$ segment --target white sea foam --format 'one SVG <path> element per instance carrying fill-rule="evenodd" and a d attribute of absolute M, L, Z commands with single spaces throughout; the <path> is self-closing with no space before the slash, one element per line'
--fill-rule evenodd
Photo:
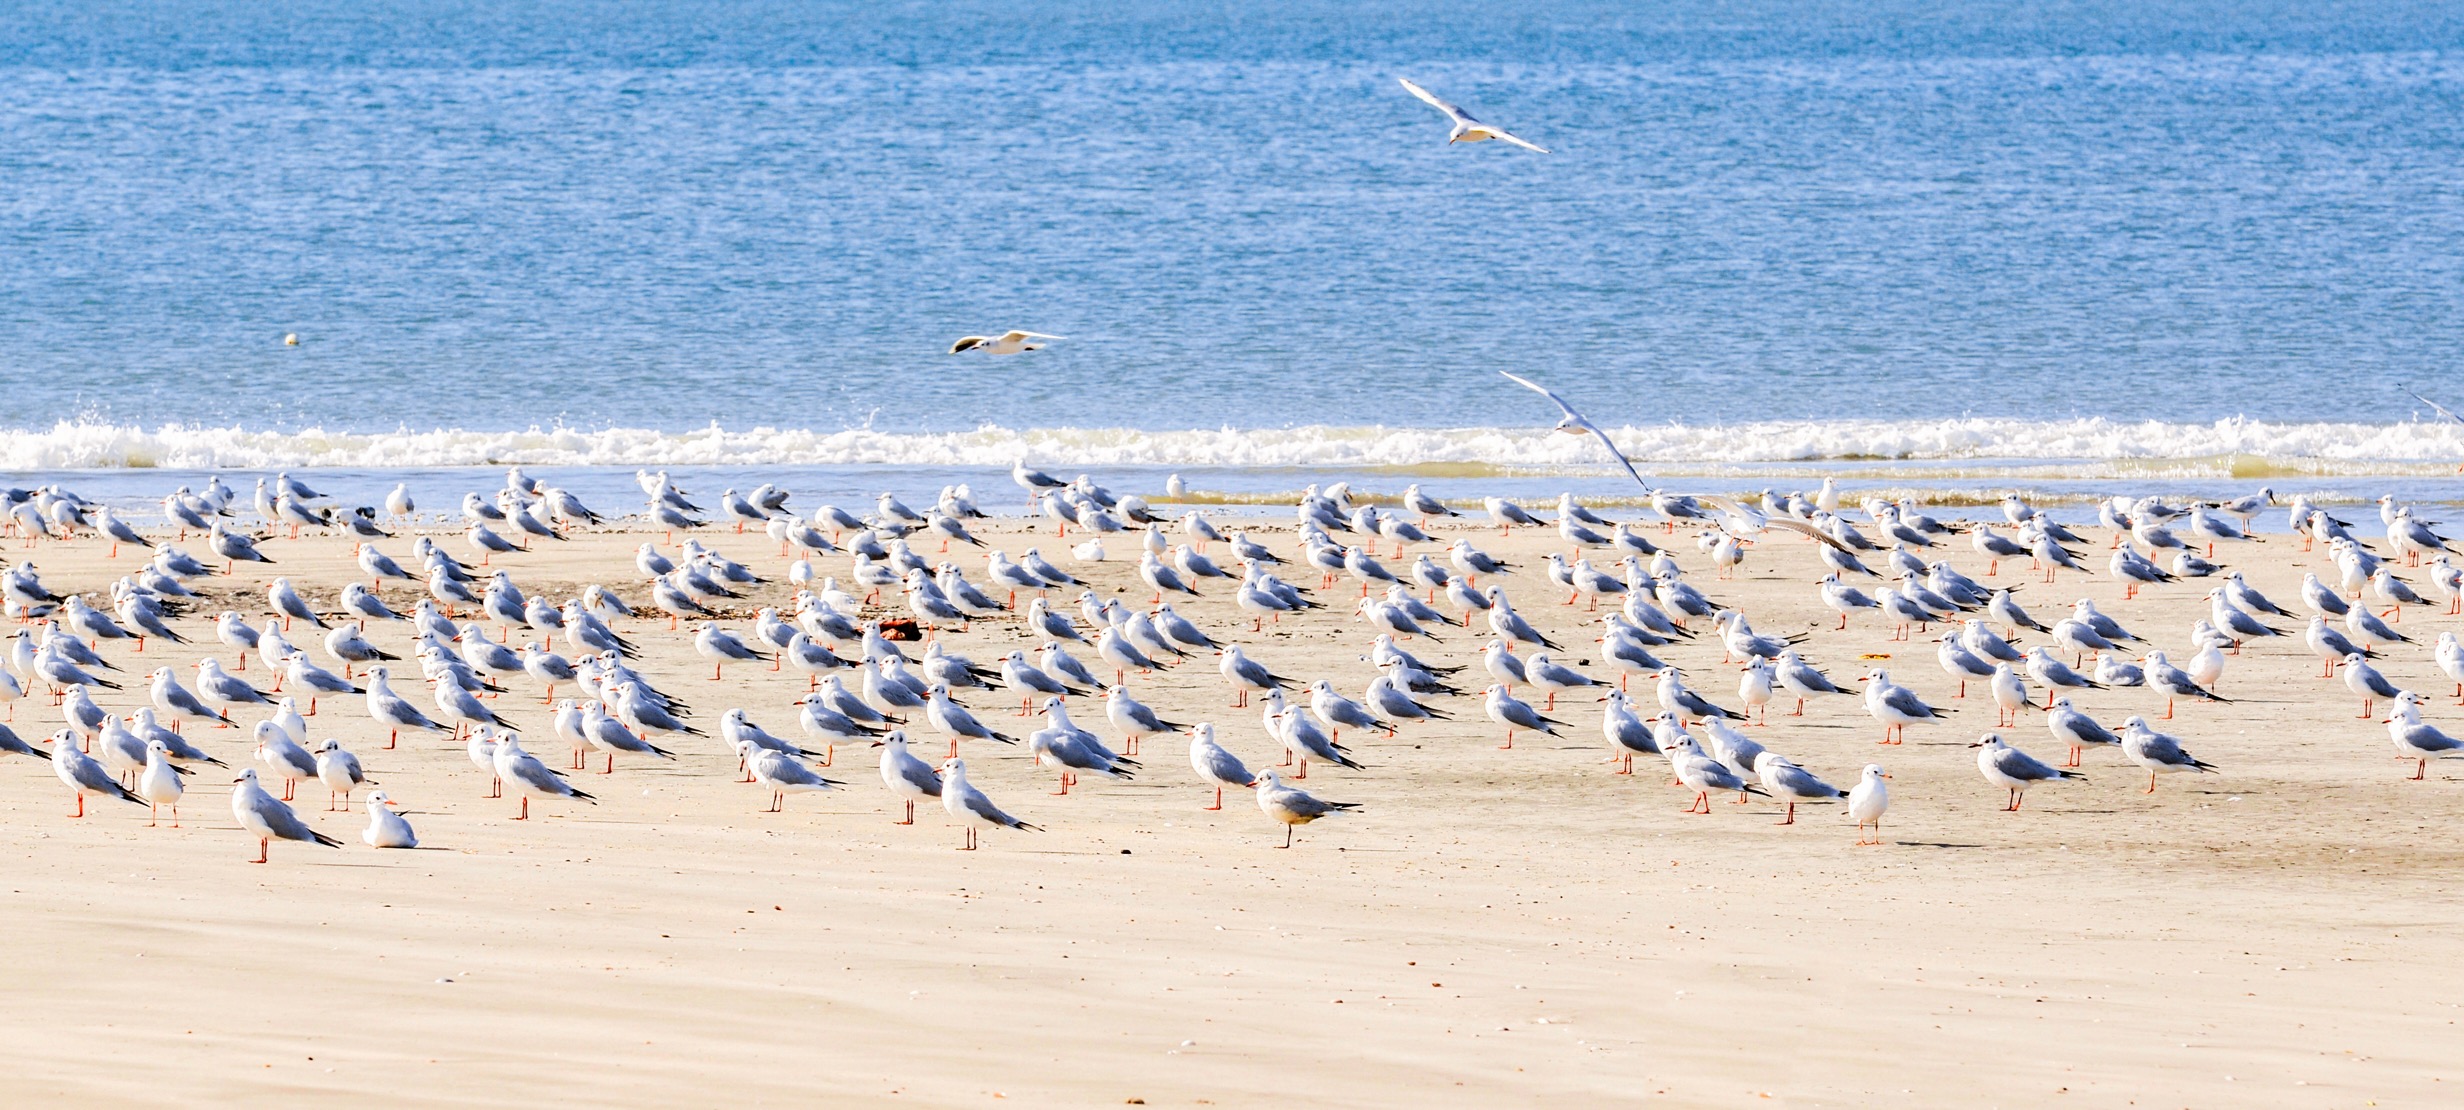
<path fill-rule="evenodd" d="M 560 466 L 1007 466 L 1021 456 L 1047 466 L 1158 466 L 1200 468 L 1432 468 L 1464 471 L 1588 471 L 1602 463 L 1596 443 L 1535 428 L 1300 427 L 1161 431 L 1108 428 L 985 428 L 943 433 L 757 428 L 666 431 L 640 428 L 343 432 L 62 422 L 48 429 L 0 431 L 0 469 L 24 472 L 126 468 L 367 468 L 505 465 Z M 1741 425 L 1628 427 L 1612 430 L 1617 443 L 1646 470 L 1669 474 L 1710 474 L 1773 464 L 1822 464 L 1933 471 L 1944 477 L 2041 474 L 2048 468 L 2086 463 L 2110 473 L 2240 477 L 2270 474 L 2431 474 L 2464 462 L 2464 424 L 2290 424 L 2231 419 L 2211 424 L 1970 418 L 1926 421 L 1791 421 Z"/>

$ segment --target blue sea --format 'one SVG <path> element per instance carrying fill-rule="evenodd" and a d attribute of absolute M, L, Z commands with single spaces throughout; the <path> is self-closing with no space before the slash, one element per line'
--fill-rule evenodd
<path fill-rule="evenodd" d="M 1497 371 L 1548 382 L 1606 427 L 1657 483 L 1710 490 L 1852 486 L 2075 499 L 2110 490 L 2287 491 L 2456 501 L 2464 434 L 2406 391 L 2464 407 L 2464 7 L 2452 3 L 1924 2 L 999 3 L 16 2 L 0 26 L 0 473 L 133 498 L 214 468 L 315 470 L 366 500 L 408 473 L 440 504 L 512 461 L 627 498 L 633 467 L 768 475 L 827 496 L 948 479 L 999 487 L 1013 458 L 1147 488 L 1172 471 L 1233 499 L 1267 499 L 1312 481 L 1611 495 L 1633 488 L 1588 439 L 1547 435 L 1556 410 Z M 1406 76 L 1554 152 L 1446 142 L 1445 120 L 1399 88 Z M 943 353 L 956 336 L 1018 327 L 1069 337 L 1014 358 Z"/>

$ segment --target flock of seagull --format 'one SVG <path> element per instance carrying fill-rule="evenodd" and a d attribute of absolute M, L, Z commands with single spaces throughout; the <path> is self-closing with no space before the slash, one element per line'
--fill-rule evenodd
<path fill-rule="evenodd" d="M 1891 803 L 1884 767 L 1868 763 L 1844 790 L 1748 735 L 1773 704 L 1855 695 L 1890 745 L 1948 713 L 1876 666 L 1845 684 L 1714 596 L 1756 543 L 1791 534 L 1813 542 L 1826 571 L 1814 591 L 1841 621 L 1872 620 L 1898 641 L 1925 637 L 1960 698 L 1981 684 L 2004 730 L 2034 712 L 2068 757 L 2057 767 L 1990 731 L 1975 742 L 1977 771 L 2017 812 L 2030 788 L 2079 778 L 2085 752 L 2110 747 L 2149 776 L 2218 771 L 2158 726 L 2185 704 L 2213 703 L 2228 660 L 2252 640 L 2299 639 L 2385 726 L 2416 777 L 2464 744 L 2422 718 L 2430 698 L 2392 683 L 2375 661 L 2422 645 L 2399 627 L 2404 608 L 2434 604 L 2397 571 L 2420 565 L 2450 614 L 2464 611 L 2464 579 L 2436 528 L 2387 498 L 2374 536 L 2296 497 L 2286 519 L 2304 547 L 2324 546 L 2335 577 L 2304 576 L 2296 615 L 2214 560 L 2279 501 L 2271 489 L 2212 506 L 2118 497 L 2097 507 L 2112 535 L 2103 571 L 2137 590 L 2213 580 L 2181 664 L 2085 598 L 2048 625 L 1947 557 L 1962 542 L 1988 564 L 2027 558 L 2045 578 L 2093 573 L 2088 539 L 2010 495 L 2003 523 L 1939 521 L 1905 500 L 1845 505 L 1837 488 L 1740 500 L 1645 488 L 1656 523 L 1613 521 L 1565 494 L 1549 516 L 1500 497 L 1458 507 L 1411 487 L 1382 504 L 1339 484 L 1302 493 L 1280 551 L 1245 528 L 1034 470 L 1021 460 L 1010 476 L 1086 575 L 1113 545 L 1133 545 L 1141 597 L 1108 596 L 1030 547 L 1014 558 L 973 534 L 987 515 L 967 486 L 948 487 L 922 512 L 883 492 L 866 515 L 828 506 L 800 514 L 776 486 L 721 493 L 705 508 L 661 473 L 639 474 L 646 505 L 631 521 L 602 517 L 569 492 L 510 468 L 502 490 L 463 498 L 465 561 L 432 534 L 410 534 L 403 562 L 380 550 L 416 512 L 406 487 L 370 507 L 347 508 L 283 472 L 243 497 L 219 478 L 166 496 L 153 534 L 60 486 L 6 491 L 6 529 L 25 544 L 97 542 L 150 554 L 94 596 L 54 590 L 30 556 L 0 569 L 0 603 L 18 623 L 0 673 L 0 700 L 46 692 L 60 719 L 47 751 L 0 725 L 0 750 L 48 760 L 82 818 L 87 797 L 133 802 L 176 824 L 188 776 L 225 763 L 199 729 L 245 729 L 254 749 L 237 770 L 229 804 L 265 859 L 274 840 L 339 846 L 290 805 L 302 784 L 322 786 L 337 811 L 372 786 L 360 760 L 336 738 L 310 739 L 319 700 L 355 704 L 388 750 L 408 736 L 449 737 L 524 820 L 532 802 L 595 803 L 568 773 L 678 755 L 706 735 L 694 707 L 635 667 L 689 644 L 717 678 L 747 664 L 802 674 L 793 739 L 765 730 L 740 706 L 718 715 L 717 739 L 778 811 L 790 795 L 846 786 L 827 774 L 842 744 L 878 747 L 880 781 L 912 825 L 918 803 L 939 802 L 971 850 L 985 829 L 1037 830 L 971 782 L 961 744 L 1022 748 L 1059 788 L 1141 774 L 1141 741 L 1185 735 L 1191 770 L 1218 810 L 1240 788 L 1285 831 L 1357 808 L 1306 790 L 1311 763 L 1361 771 L 1344 731 L 1388 734 L 1476 711 L 1512 746 L 1518 734 L 1567 735 L 1576 704 L 1600 705 L 1597 727 L 1622 775 L 1639 755 L 1659 756 L 1705 815 L 1713 795 L 1768 796 L 1793 824 L 1799 804 L 1839 801 L 1870 845 Z M 559 600 L 527 593 L 493 558 L 595 526 L 666 533 L 635 550 L 631 601 L 597 583 Z M 1132 695 L 1161 671 L 1210 655 L 1236 710 L 1254 707 L 1291 773 L 1250 768 L 1207 722 L 1173 722 Z M 1374 676 L 1355 698 L 1325 678 L 1297 679 L 1238 641 L 1284 621 L 1364 623 Z M 314 602 L 280 574 L 268 538 L 309 529 L 349 534 L 366 581 Z M 1709 636 L 1739 673 L 1735 702 L 1723 706 L 1652 652 Z M 777 543 L 784 587 L 693 535 L 731 525 Z M 2076 707 L 2072 692 L 2143 686 L 2165 709 L 2107 726 Z M 1567 547 L 1521 568 L 1480 549 L 1485 530 L 1550 529 Z M 365 795 L 363 842 L 378 849 L 418 846 L 411 823 L 379 790 Z M 206 612 L 198 591 L 245 569 L 265 573 L 262 612 Z M 1533 601 L 1533 570 L 1581 609 L 1576 631 L 1517 609 L 1507 585 Z M 218 644 L 235 654 L 136 675 L 147 642 Z M 943 633 L 1011 635 L 1010 650 L 982 664 L 955 653 Z M 2450 631 L 2429 652 L 2464 699 L 2464 648 Z M 1017 729 L 960 701 L 962 691 L 1005 703 L 1042 727 Z M 1713 581 L 1691 578 L 1666 546 L 1688 528 Z M 136 682 L 146 703 L 117 713 L 101 704 Z M 516 686 L 540 696 L 539 721 L 511 707 Z M 953 544 L 983 549 L 979 576 L 952 558 Z M 1080 724 L 1070 708 L 1092 702 L 1110 736 Z M 1476 649 L 1438 656 L 1474 628 L 1487 631 Z M 563 769 L 532 751 L 568 746 Z M 1568 430 L 1597 432 L 1567 407 Z M 780 604 L 740 610 L 784 589 Z"/>

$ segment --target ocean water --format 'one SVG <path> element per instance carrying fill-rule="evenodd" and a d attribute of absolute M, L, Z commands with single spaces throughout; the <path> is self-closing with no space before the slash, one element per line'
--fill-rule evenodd
<path fill-rule="evenodd" d="M 837 497 L 934 476 L 997 484 L 1012 457 L 1150 482 L 1179 469 L 1246 497 L 1337 478 L 1619 492 L 1594 443 L 1544 434 L 1556 412 L 1495 372 L 1545 380 L 1590 412 L 1655 479 L 1690 488 L 1804 487 L 1829 474 L 1859 486 L 2082 497 L 2107 488 L 2280 489 L 2453 500 L 2464 435 L 2406 393 L 2464 401 L 2464 6 L 2432 3 L 1461 2 L 1409 3 L 235 3 L 13 3 L 0 37 L 0 471 L 134 494 L 203 467 L 325 469 L 378 488 L 405 472 L 447 488 L 489 483 L 456 467 L 567 467 L 617 495 L 634 467 L 767 468 Z M 1445 143 L 1443 119 L 1395 85 L 1406 75 L 1555 152 Z M 1070 337 L 1017 358 L 944 355 L 950 338 L 1016 326 Z"/>

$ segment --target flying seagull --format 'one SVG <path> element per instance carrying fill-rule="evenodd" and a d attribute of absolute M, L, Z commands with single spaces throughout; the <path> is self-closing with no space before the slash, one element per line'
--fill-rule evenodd
<path fill-rule="evenodd" d="M 2429 407 L 2448 420 L 2464 424 L 2464 417 L 2408 387 L 2405 392 Z"/>
<path fill-rule="evenodd" d="M 1042 349 L 1046 344 L 1026 342 L 1031 339 L 1057 340 L 1065 337 L 1021 330 L 1011 330 L 997 337 L 975 336 L 964 336 L 954 342 L 948 353 L 956 354 L 972 350 L 980 350 L 990 354 L 1007 355 Z"/>
<path fill-rule="evenodd" d="M 1848 547 L 1834 536 L 1806 522 L 1784 517 L 1774 518 L 1756 509 L 1725 497 L 1705 494 L 1696 496 L 1698 501 L 1722 509 L 1724 515 L 1720 522 L 1722 528 L 1730 534 L 1743 539 L 1754 539 L 1768 529 L 1777 528 L 1795 532 L 1841 551 L 1850 551 Z"/>
<path fill-rule="evenodd" d="M 2464 425 L 2464 417 L 2415 391 L 2407 387 L 2405 391 L 2418 400 L 2427 405 L 2446 419 Z M 2464 467 L 2460 467 L 2459 471 L 2464 473 Z"/>
<path fill-rule="evenodd" d="M 1648 485 L 1607 434 L 1591 421 L 1575 410 L 1561 397 L 1553 391 L 1532 381 L 1509 372 L 1500 371 L 1501 375 L 1545 396 L 1561 409 L 1563 417 L 1554 430 L 1576 435 L 1591 434 L 1601 443 L 1639 485 L 1648 490 Z"/>
<path fill-rule="evenodd" d="M 1497 139 L 1540 153 L 1550 153 L 1547 149 L 1519 138 L 1500 129 L 1481 123 L 1459 107 L 1443 100 L 1409 80 L 1398 78 L 1402 86 L 1414 96 L 1445 113 L 1453 122 L 1449 142 L 1476 142 Z"/>

